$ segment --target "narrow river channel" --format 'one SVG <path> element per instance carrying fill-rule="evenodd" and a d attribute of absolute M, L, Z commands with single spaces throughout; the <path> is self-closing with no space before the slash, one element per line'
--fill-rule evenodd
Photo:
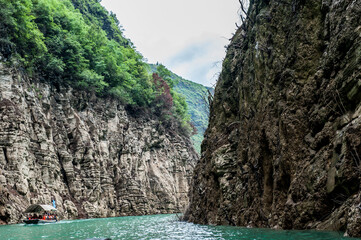
<path fill-rule="evenodd" d="M 154 215 L 152 216 L 120 217 L 116 218 L 95 219 L 81 220 L 65 220 L 54 224 L 28 225 L 21 224 L 4 226 L 0 226 L 0 240 L 39 240 L 46 239 L 59 240 L 70 239 L 83 240 L 93 238 L 109 238 L 113 240 L 119 239 L 126 240 L 164 240 L 168 239 L 197 240 L 239 240 L 243 239 L 252 240 L 314 240 L 352 239 L 342 237 L 342 233 L 336 232 L 314 231 L 282 231 L 266 229 L 254 229 L 224 226 L 207 226 L 177 221 L 176 215 Z"/>

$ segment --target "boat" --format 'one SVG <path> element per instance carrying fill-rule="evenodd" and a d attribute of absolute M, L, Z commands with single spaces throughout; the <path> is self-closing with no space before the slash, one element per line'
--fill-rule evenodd
<path fill-rule="evenodd" d="M 48 205 L 36 204 L 32 204 L 34 205 L 31 205 L 26 209 L 24 213 L 28 216 L 25 217 L 27 218 L 22 221 L 26 224 L 30 224 L 49 223 L 54 223 L 58 221 L 57 219 L 56 210 L 57 209 L 52 206 Z"/>
<path fill-rule="evenodd" d="M 24 223 L 28 224 L 32 224 L 47 223 L 54 223 L 58 221 L 56 220 L 51 220 L 35 219 L 24 219 L 24 221 L 23 219 Z"/>

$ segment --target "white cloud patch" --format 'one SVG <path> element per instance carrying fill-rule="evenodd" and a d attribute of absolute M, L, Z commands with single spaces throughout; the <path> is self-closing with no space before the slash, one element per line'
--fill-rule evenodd
<path fill-rule="evenodd" d="M 168 59 L 166 59 L 165 64 L 173 71 L 179 74 L 185 78 L 202 84 L 208 86 L 212 86 L 216 82 L 218 73 L 221 71 L 221 61 L 224 56 L 225 52 L 224 46 L 226 42 L 225 39 L 219 39 L 210 37 L 206 37 L 203 41 L 193 43 L 186 47 L 182 49 L 176 54 L 172 56 Z M 224 51 L 215 51 L 215 49 L 221 49 Z"/>
<path fill-rule="evenodd" d="M 239 4 L 237 0 L 153 0 L 102 0 L 102 5 L 116 14 L 121 24 L 125 29 L 125 35 L 132 40 L 140 53 L 151 63 L 161 62 L 177 74 L 187 79 L 210 86 L 216 81 L 212 77 L 216 72 L 220 71 L 220 67 L 216 68 L 213 67 L 215 63 L 221 61 L 225 55 L 225 51 L 224 46 L 228 44 L 233 32 L 235 32 L 235 23 L 239 21 L 238 12 L 239 8 Z"/>

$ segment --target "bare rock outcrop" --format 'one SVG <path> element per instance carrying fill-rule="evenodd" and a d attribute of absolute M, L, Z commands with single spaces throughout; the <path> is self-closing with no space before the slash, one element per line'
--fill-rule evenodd
<path fill-rule="evenodd" d="M 21 212 L 30 204 L 35 203 L 51 204 L 51 198 L 55 199 L 61 215 L 65 218 L 102 217 L 181 212 L 188 203 L 188 191 L 191 175 L 197 156 L 188 138 L 174 131 L 164 129 L 160 122 L 145 113 L 129 112 L 118 101 L 107 98 L 98 98 L 89 93 L 30 80 L 0 62 L 0 223 L 16 223 L 21 216 Z"/>
<path fill-rule="evenodd" d="M 206 224 L 223 224 L 291 229 L 308 229 L 313 228 L 345 231 L 348 236 L 361 236 L 360 186 L 361 168 L 361 24 L 361 1 L 311 0 L 262 1 L 256 0 L 251 2 L 246 23 L 236 33 L 229 46 L 211 108 L 210 123 L 203 142 L 201 159 L 195 169 L 190 207 L 185 217 L 190 221 Z"/>

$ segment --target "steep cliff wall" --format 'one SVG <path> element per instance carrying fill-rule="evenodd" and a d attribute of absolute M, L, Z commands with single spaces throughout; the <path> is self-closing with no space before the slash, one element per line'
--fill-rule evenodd
<path fill-rule="evenodd" d="M 60 215 L 66 218 L 89 217 L 107 217 L 114 216 L 180 212 L 188 203 L 188 191 L 191 174 L 197 158 L 189 139 L 171 130 L 165 130 L 157 119 L 152 119 L 147 113 L 127 110 L 117 101 L 105 98 L 98 98 L 91 94 L 37 82 L 22 76 L 13 69 L 7 68 L 0 62 L 0 223 L 14 223 L 19 220 L 21 212 L 31 203 L 51 204 L 51 198 L 55 198 Z"/>
<path fill-rule="evenodd" d="M 360 188 L 361 124 L 361 1 L 311 0 L 262 1 L 255 0 L 251 2 L 247 24 L 237 31 L 229 46 L 211 108 L 210 124 L 202 146 L 202 157 L 195 169 L 190 208 L 186 215 L 187 220 L 207 224 L 221 224 L 292 229 L 316 228 L 347 231 L 348 236 L 361 236 Z"/>

